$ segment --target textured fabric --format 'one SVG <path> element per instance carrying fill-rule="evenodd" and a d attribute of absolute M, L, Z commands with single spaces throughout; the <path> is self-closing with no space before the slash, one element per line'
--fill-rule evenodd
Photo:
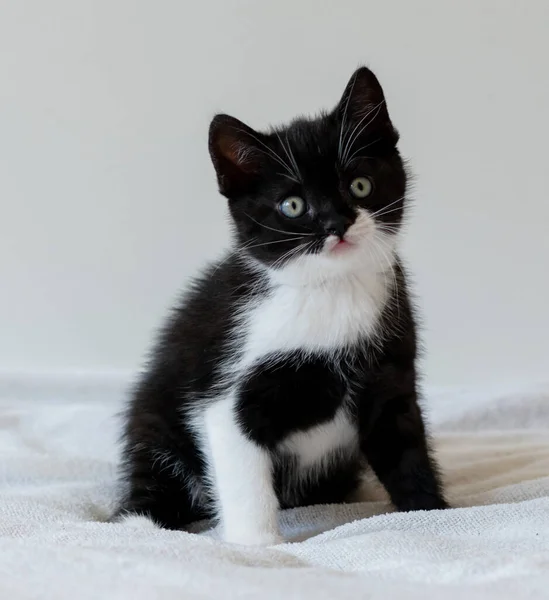
<path fill-rule="evenodd" d="M 225 545 L 204 524 L 197 534 L 159 530 L 140 518 L 121 524 L 104 523 L 113 506 L 116 488 L 115 479 L 117 417 L 120 405 L 106 397 L 95 398 L 93 393 L 32 394 L 32 385 L 24 392 L 0 388 L 0 598 L 9 600 L 118 598 L 153 599 L 312 598 L 316 599 L 361 598 L 464 598 L 471 599 L 549 597 L 549 387 L 503 393 L 446 391 L 432 394 L 428 402 L 434 439 L 453 509 L 445 512 L 400 514 L 390 513 L 383 492 L 370 484 L 363 494 L 366 501 L 350 505 L 307 508 L 286 511 L 281 517 L 282 533 L 292 542 L 266 550 Z"/>

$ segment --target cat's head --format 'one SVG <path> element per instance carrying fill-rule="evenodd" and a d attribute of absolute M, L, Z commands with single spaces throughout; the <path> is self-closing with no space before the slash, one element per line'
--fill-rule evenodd
<path fill-rule="evenodd" d="M 278 274 L 293 271 L 300 276 L 305 272 L 314 272 L 322 277 L 363 268 L 388 269 L 394 260 L 395 240 L 402 221 L 406 187 L 406 174 L 397 148 L 398 134 L 391 123 L 382 89 L 375 75 L 364 66 L 354 73 L 339 103 L 333 111 L 313 119 L 297 119 L 288 125 L 266 133 L 255 131 L 237 119 L 226 115 L 217 115 L 210 125 L 209 146 L 221 193 L 228 198 L 230 211 L 235 227 L 239 251 Z"/>

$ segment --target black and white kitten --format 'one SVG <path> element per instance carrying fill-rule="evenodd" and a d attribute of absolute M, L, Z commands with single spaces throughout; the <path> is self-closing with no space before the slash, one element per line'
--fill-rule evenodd
<path fill-rule="evenodd" d="M 363 67 L 354 73 L 337 108 L 314 119 L 298 119 L 287 126 L 263 134 L 226 115 L 216 115 L 210 126 L 209 147 L 222 195 L 227 196 L 235 233 L 234 246 L 226 258 L 205 271 L 191 287 L 161 333 L 148 368 L 137 387 L 128 410 L 124 438 L 124 476 L 126 491 L 118 515 L 142 514 L 164 527 L 178 529 L 196 520 L 213 516 L 220 520 L 225 541 L 246 544 L 272 544 L 278 542 L 277 512 L 280 508 L 347 501 L 356 490 L 367 463 L 371 466 L 399 511 L 446 508 L 417 400 L 415 326 L 403 272 L 397 256 L 397 240 L 405 206 L 406 176 L 380 84 L 372 72 Z"/>

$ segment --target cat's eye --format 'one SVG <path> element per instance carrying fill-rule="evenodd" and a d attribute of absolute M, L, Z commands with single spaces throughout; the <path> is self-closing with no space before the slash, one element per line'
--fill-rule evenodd
<path fill-rule="evenodd" d="M 301 198 L 297 196 L 291 196 L 282 201 L 279 205 L 279 209 L 281 213 L 285 216 L 289 218 L 297 218 L 301 216 L 306 212 L 307 208 L 305 201 Z"/>
<path fill-rule="evenodd" d="M 373 189 L 373 184 L 371 180 L 367 177 L 357 177 L 351 182 L 350 187 L 350 193 L 356 198 L 363 199 L 370 195 Z"/>

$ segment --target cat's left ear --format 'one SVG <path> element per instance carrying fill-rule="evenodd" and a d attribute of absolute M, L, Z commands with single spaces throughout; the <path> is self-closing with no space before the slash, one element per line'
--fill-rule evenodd
<path fill-rule="evenodd" d="M 398 140 L 398 134 L 391 123 L 383 90 L 377 78 L 371 70 L 366 67 L 358 68 L 349 81 L 342 97 L 336 109 L 337 113 L 342 125 L 344 135 L 352 136 L 356 140 L 362 136 L 369 135 L 380 137 L 385 141 L 395 145 Z"/>
<path fill-rule="evenodd" d="M 220 114 L 215 116 L 210 125 L 209 134 L 209 149 L 212 162 L 216 171 L 220 193 L 229 198 L 249 190 L 257 178 L 264 155 L 260 148 L 261 144 L 265 145 L 261 134 L 255 131 L 237 119 L 225 114 Z"/>

